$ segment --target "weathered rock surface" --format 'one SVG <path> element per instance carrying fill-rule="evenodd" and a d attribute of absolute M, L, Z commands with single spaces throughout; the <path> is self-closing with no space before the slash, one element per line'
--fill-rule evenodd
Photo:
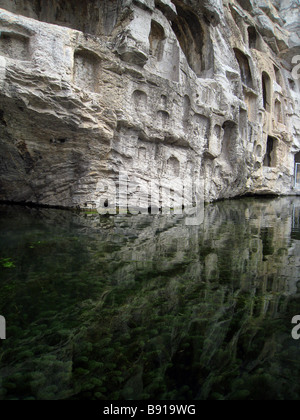
<path fill-rule="evenodd" d="M 163 189 L 169 189 L 173 198 L 185 196 L 191 203 L 204 197 L 206 201 L 248 194 L 296 194 L 300 187 L 295 186 L 295 166 L 300 160 L 300 85 L 294 57 L 300 55 L 299 36 L 300 9 L 299 0 L 270 1 L 266 0 L 204 0 L 134 0 L 55 1 L 0 0 L 0 200 L 73 207 L 96 207 L 108 200 L 111 204 L 113 193 L 104 182 L 118 180 L 120 172 L 127 173 L 132 185 L 125 192 L 137 207 L 148 207 L 150 194 L 159 205 L 165 206 Z"/>

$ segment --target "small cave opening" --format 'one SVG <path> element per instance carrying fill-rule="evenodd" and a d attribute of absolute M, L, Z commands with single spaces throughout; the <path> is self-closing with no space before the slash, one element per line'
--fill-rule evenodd
<path fill-rule="evenodd" d="M 245 43 L 247 42 L 247 26 L 244 19 L 243 12 L 240 12 L 236 7 L 231 4 L 230 3 L 229 7 L 231 14 L 236 26 L 239 31 L 242 38 Z M 238 35 L 235 28 L 236 35 L 238 36 Z"/>
<path fill-rule="evenodd" d="M 163 27 L 158 23 L 156 21 L 152 20 L 151 25 L 151 31 L 149 37 L 150 50 L 150 54 L 155 57 L 159 61 L 161 61 L 163 57 L 164 49 L 164 41 L 166 37 L 165 34 Z"/>
<path fill-rule="evenodd" d="M 267 262 L 267 257 L 274 255 L 274 228 L 267 228 L 267 227 L 261 229 L 261 233 L 260 233 L 263 249 L 262 248 L 263 256 L 263 260 Z"/>
<path fill-rule="evenodd" d="M 298 189 L 300 186 L 300 152 L 296 153 L 294 159 L 295 173 L 295 185 Z"/>
<path fill-rule="evenodd" d="M 235 56 L 239 66 L 242 82 L 243 84 L 252 89 L 253 89 L 253 81 L 249 62 L 248 57 L 244 54 L 238 49 L 234 49 Z"/>
<path fill-rule="evenodd" d="M 269 136 L 268 137 L 267 142 L 266 153 L 264 159 L 264 163 L 263 163 L 265 167 L 273 168 L 276 167 L 277 161 L 276 155 L 277 143 L 277 139 L 273 137 Z"/>
<path fill-rule="evenodd" d="M 63 144 L 67 142 L 69 140 L 66 138 L 51 138 L 50 141 L 51 144 Z"/>
<path fill-rule="evenodd" d="M 263 99 L 263 103 L 264 109 L 268 112 L 272 111 L 271 110 L 271 80 L 269 75 L 265 72 L 263 72 L 262 77 L 262 83 Z"/>
<path fill-rule="evenodd" d="M 251 26 L 252 27 L 248 27 L 248 32 L 249 48 L 252 49 L 258 49 L 258 35 L 256 30 L 255 27 Z"/>

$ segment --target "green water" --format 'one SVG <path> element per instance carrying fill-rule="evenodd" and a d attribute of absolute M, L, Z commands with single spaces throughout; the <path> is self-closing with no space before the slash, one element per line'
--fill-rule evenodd
<path fill-rule="evenodd" d="M 184 216 L 126 216 L 101 218 L 97 215 L 87 215 L 66 211 L 0 206 L 0 314 L 6 317 L 8 339 L 0 342 L 0 399 L 114 399 L 198 400 L 239 399 L 300 399 L 300 342 L 292 338 L 292 318 L 300 313 L 300 198 L 283 198 L 279 199 L 247 199 L 218 203 L 205 207 L 204 222 L 199 226 L 186 226 Z"/>

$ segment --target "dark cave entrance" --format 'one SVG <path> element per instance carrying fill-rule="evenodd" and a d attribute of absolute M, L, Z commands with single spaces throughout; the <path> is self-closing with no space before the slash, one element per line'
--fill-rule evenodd
<path fill-rule="evenodd" d="M 269 137 L 268 135 L 266 152 L 264 160 L 264 166 L 267 167 L 272 168 L 276 167 L 277 160 L 276 159 L 277 139 L 270 136 Z"/>
<path fill-rule="evenodd" d="M 247 86 L 252 89 L 253 87 L 253 81 L 250 67 L 248 57 L 239 50 L 238 49 L 234 49 L 235 56 L 238 63 L 239 64 L 240 72 L 243 84 Z"/>
<path fill-rule="evenodd" d="M 272 111 L 271 110 L 271 80 L 269 76 L 266 72 L 263 72 L 262 77 L 262 81 L 263 99 L 263 103 L 264 109 L 268 112 Z"/>

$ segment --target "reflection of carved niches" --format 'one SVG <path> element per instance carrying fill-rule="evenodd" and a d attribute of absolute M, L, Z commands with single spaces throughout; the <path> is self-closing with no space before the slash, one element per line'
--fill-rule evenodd
<path fill-rule="evenodd" d="M 138 90 L 134 91 L 134 92 L 132 97 L 135 109 L 138 114 L 144 114 L 147 110 L 147 104 L 148 98 L 146 93 L 142 91 Z"/>
<path fill-rule="evenodd" d="M 0 54 L 12 59 L 21 60 L 25 61 L 30 59 L 29 42 L 29 38 L 25 36 L 13 33 L 0 32 Z"/>
<path fill-rule="evenodd" d="M 77 50 L 74 55 L 74 68 L 73 79 L 75 84 L 85 90 L 93 92 L 99 93 L 100 62 L 99 57 L 95 54 L 87 50 Z"/>

